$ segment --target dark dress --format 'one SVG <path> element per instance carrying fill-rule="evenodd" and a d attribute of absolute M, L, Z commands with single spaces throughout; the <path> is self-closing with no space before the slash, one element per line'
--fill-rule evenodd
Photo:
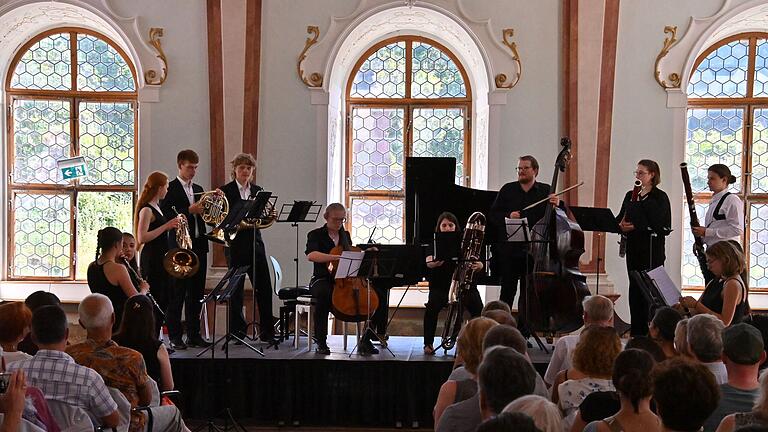
<path fill-rule="evenodd" d="M 119 335 L 115 335 L 113 339 L 118 345 L 132 349 L 142 354 L 146 366 L 147 374 L 158 383 L 158 386 L 162 387 L 160 368 L 160 363 L 157 354 L 162 342 L 158 340 L 151 341 L 147 341 L 143 343 L 135 343 L 123 340 Z"/>
<path fill-rule="evenodd" d="M 626 233 L 626 264 L 628 272 L 633 271 L 650 270 L 665 264 L 665 238 L 669 234 L 671 225 L 671 211 L 669 199 L 664 191 L 654 187 L 651 191 L 636 202 L 631 202 L 631 190 L 626 194 L 617 218 L 618 223 L 622 220 L 625 214 L 635 227 L 633 231 Z M 647 335 L 650 316 L 649 307 L 641 289 L 630 276 L 629 289 L 629 298 L 631 318 L 631 336 L 637 336 Z"/>
<path fill-rule="evenodd" d="M 714 279 L 706 287 L 699 300 L 700 303 L 709 309 L 719 314 L 722 314 L 723 308 L 723 297 L 722 295 L 725 284 L 729 279 Z M 734 325 L 743 321 L 749 313 L 749 308 L 746 288 L 741 280 L 733 278 L 738 281 L 742 289 L 742 301 L 736 306 L 733 318 L 730 325 Z"/>
<path fill-rule="evenodd" d="M 168 234 L 167 230 L 151 241 L 144 244 L 140 253 L 140 263 L 141 273 L 144 277 L 150 286 L 150 292 L 155 300 L 163 311 L 167 311 L 171 287 L 171 277 L 165 270 L 163 266 L 163 260 L 165 253 L 169 251 Z M 149 204 L 145 204 L 142 208 L 147 207 L 151 209 L 154 219 L 149 225 L 148 232 L 160 227 L 167 222 L 166 217 Z M 162 324 L 159 318 L 156 322 L 158 330 Z"/>
<path fill-rule="evenodd" d="M 114 285 L 109 282 L 104 271 L 104 265 L 95 261 L 89 264 L 87 271 L 87 281 L 91 292 L 102 294 L 109 298 L 113 306 L 115 317 L 115 322 L 113 326 L 113 332 L 116 332 L 121 322 L 125 303 L 128 297 L 119 285 Z"/>
<path fill-rule="evenodd" d="M 456 263 L 452 261 L 446 261 L 440 266 L 428 270 L 429 292 L 428 297 L 428 301 L 425 305 L 425 311 L 423 323 L 424 339 L 424 344 L 429 346 L 433 344 L 438 321 L 438 316 L 441 310 L 448 304 L 450 287 L 454 271 L 456 267 Z M 465 295 L 463 302 L 464 307 L 470 314 L 472 318 L 480 316 L 483 306 L 482 300 L 475 284 L 473 284 L 471 288 Z"/>

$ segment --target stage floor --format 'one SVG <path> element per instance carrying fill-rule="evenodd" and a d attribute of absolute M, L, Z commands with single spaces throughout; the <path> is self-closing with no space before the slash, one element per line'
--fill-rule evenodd
<path fill-rule="evenodd" d="M 401 427 L 432 427 L 432 410 L 440 387 L 450 374 L 454 361 L 453 350 L 446 355 L 441 350 L 434 356 L 423 355 L 422 337 L 391 336 L 387 344 L 394 356 L 376 344 L 381 353 L 372 356 L 350 355 L 355 343 L 353 335 L 348 338 L 348 349 L 344 351 L 342 336 L 329 336 L 328 341 L 332 354 L 324 357 L 306 349 L 306 337 L 301 337 L 299 350 L 293 347 L 292 339 L 281 344 L 278 349 L 265 350 L 263 357 L 243 346 L 230 344 L 228 360 L 219 345 L 212 360 L 209 352 L 200 357 L 195 357 L 202 349 L 189 349 L 172 353 L 171 358 L 176 386 L 182 393 L 181 404 L 185 418 L 204 419 L 214 416 L 227 407 L 232 409 L 234 417 L 250 424 L 396 428 Z M 538 372 L 543 374 L 550 356 L 537 348 L 529 351 Z M 254 346 L 264 348 L 265 344 L 257 341 Z"/>

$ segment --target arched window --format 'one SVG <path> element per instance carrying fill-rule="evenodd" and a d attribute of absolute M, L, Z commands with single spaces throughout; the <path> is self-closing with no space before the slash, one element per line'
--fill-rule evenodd
<path fill-rule="evenodd" d="M 104 226 L 114 226 L 127 231 L 132 230 L 133 203 L 135 194 L 137 85 L 135 68 L 121 48 L 102 34 L 79 28 L 60 28 L 44 32 L 22 46 L 10 64 L 5 88 L 9 110 L 8 145 L 9 250 L 8 277 L 12 279 L 84 279 L 88 263 L 93 260 L 97 231 Z M 81 155 L 85 160 L 87 176 L 74 180 L 65 179 L 65 166 L 56 162 Z M 77 171 L 75 167 L 66 172 L 69 176 Z"/>
<path fill-rule="evenodd" d="M 382 243 L 404 243 L 404 178 L 405 156 L 430 156 L 453 157 L 457 160 L 456 184 L 468 185 L 470 178 L 470 147 L 471 91 L 465 70 L 454 55 L 439 43 L 422 37 L 409 36 L 392 38 L 381 42 L 370 48 L 356 63 L 347 85 L 346 203 L 351 212 L 348 224 L 354 243 L 366 242 L 376 227 L 372 240 Z"/>
<path fill-rule="evenodd" d="M 686 152 L 685 157 L 691 172 L 691 182 L 697 205 L 697 213 L 702 223 L 706 207 L 712 195 L 707 186 L 707 167 L 719 162 L 729 166 L 737 181 L 730 189 L 745 202 L 745 231 L 744 240 L 750 288 L 768 288 L 768 179 L 768 33 L 744 33 L 724 39 L 705 50 L 696 61 L 687 90 L 688 98 Z M 703 279 L 692 251 L 693 236 L 688 228 L 684 232 L 682 273 L 684 286 L 703 286 Z M 683 226 L 689 226 L 687 210 Z"/>

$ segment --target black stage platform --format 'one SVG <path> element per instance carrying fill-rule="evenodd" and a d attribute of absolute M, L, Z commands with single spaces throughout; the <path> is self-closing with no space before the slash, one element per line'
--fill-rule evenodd
<path fill-rule="evenodd" d="M 175 385 L 182 393 L 182 410 L 186 419 L 206 419 L 230 405 L 235 418 L 252 423 L 269 425 L 296 424 L 312 426 L 365 427 L 432 427 L 432 410 L 440 387 L 450 374 L 454 358 L 452 354 L 428 356 L 423 355 L 421 337 L 390 337 L 389 346 L 395 356 L 380 348 L 380 354 L 367 357 L 349 354 L 356 340 L 350 336 L 348 350 L 343 352 L 341 336 L 329 336 L 330 356 L 319 356 L 307 351 L 304 337 L 297 351 L 290 342 L 283 343 L 278 350 L 270 349 L 262 357 L 242 346 L 230 346 L 228 360 L 221 349 L 216 350 L 214 360 L 208 352 L 199 358 L 194 356 L 202 350 L 194 349 L 174 352 L 171 356 Z M 535 348 L 529 352 L 537 369 L 542 375 L 550 357 Z"/>

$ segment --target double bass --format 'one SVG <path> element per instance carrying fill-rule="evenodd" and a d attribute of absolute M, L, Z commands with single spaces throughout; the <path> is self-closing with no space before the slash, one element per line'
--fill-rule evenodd
<path fill-rule="evenodd" d="M 378 295 L 365 278 L 359 277 L 336 278 L 336 272 L 338 268 L 338 262 L 330 262 L 329 271 L 334 281 L 332 292 L 331 310 L 336 317 L 345 322 L 362 322 L 367 320 L 377 308 L 379 303 Z M 340 255 L 345 251 L 363 251 L 359 248 L 351 245 L 344 234 L 340 231 L 339 244 L 330 251 L 331 255 Z"/>
<path fill-rule="evenodd" d="M 570 219 L 562 209 L 553 206 L 547 202 L 544 217 L 536 223 L 531 232 L 531 254 L 533 258 L 533 271 L 527 278 L 525 297 L 520 299 L 520 309 L 531 332 L 542 332 L 549 334 L 572 332 L 583 325 L 583 313 L 582 300 L 590 294 L 586 282 L 586 278 L 579 269 L 579 258 L 584 252 L 584 234 L 579 225 Z M 559 173 L 564 172 L 571 156 L 570 152 L 571 142 L 567 136 L 561 139 L 562 148 L 557 157 L 549 194 L 553 194 L 558 181 Z"/>

